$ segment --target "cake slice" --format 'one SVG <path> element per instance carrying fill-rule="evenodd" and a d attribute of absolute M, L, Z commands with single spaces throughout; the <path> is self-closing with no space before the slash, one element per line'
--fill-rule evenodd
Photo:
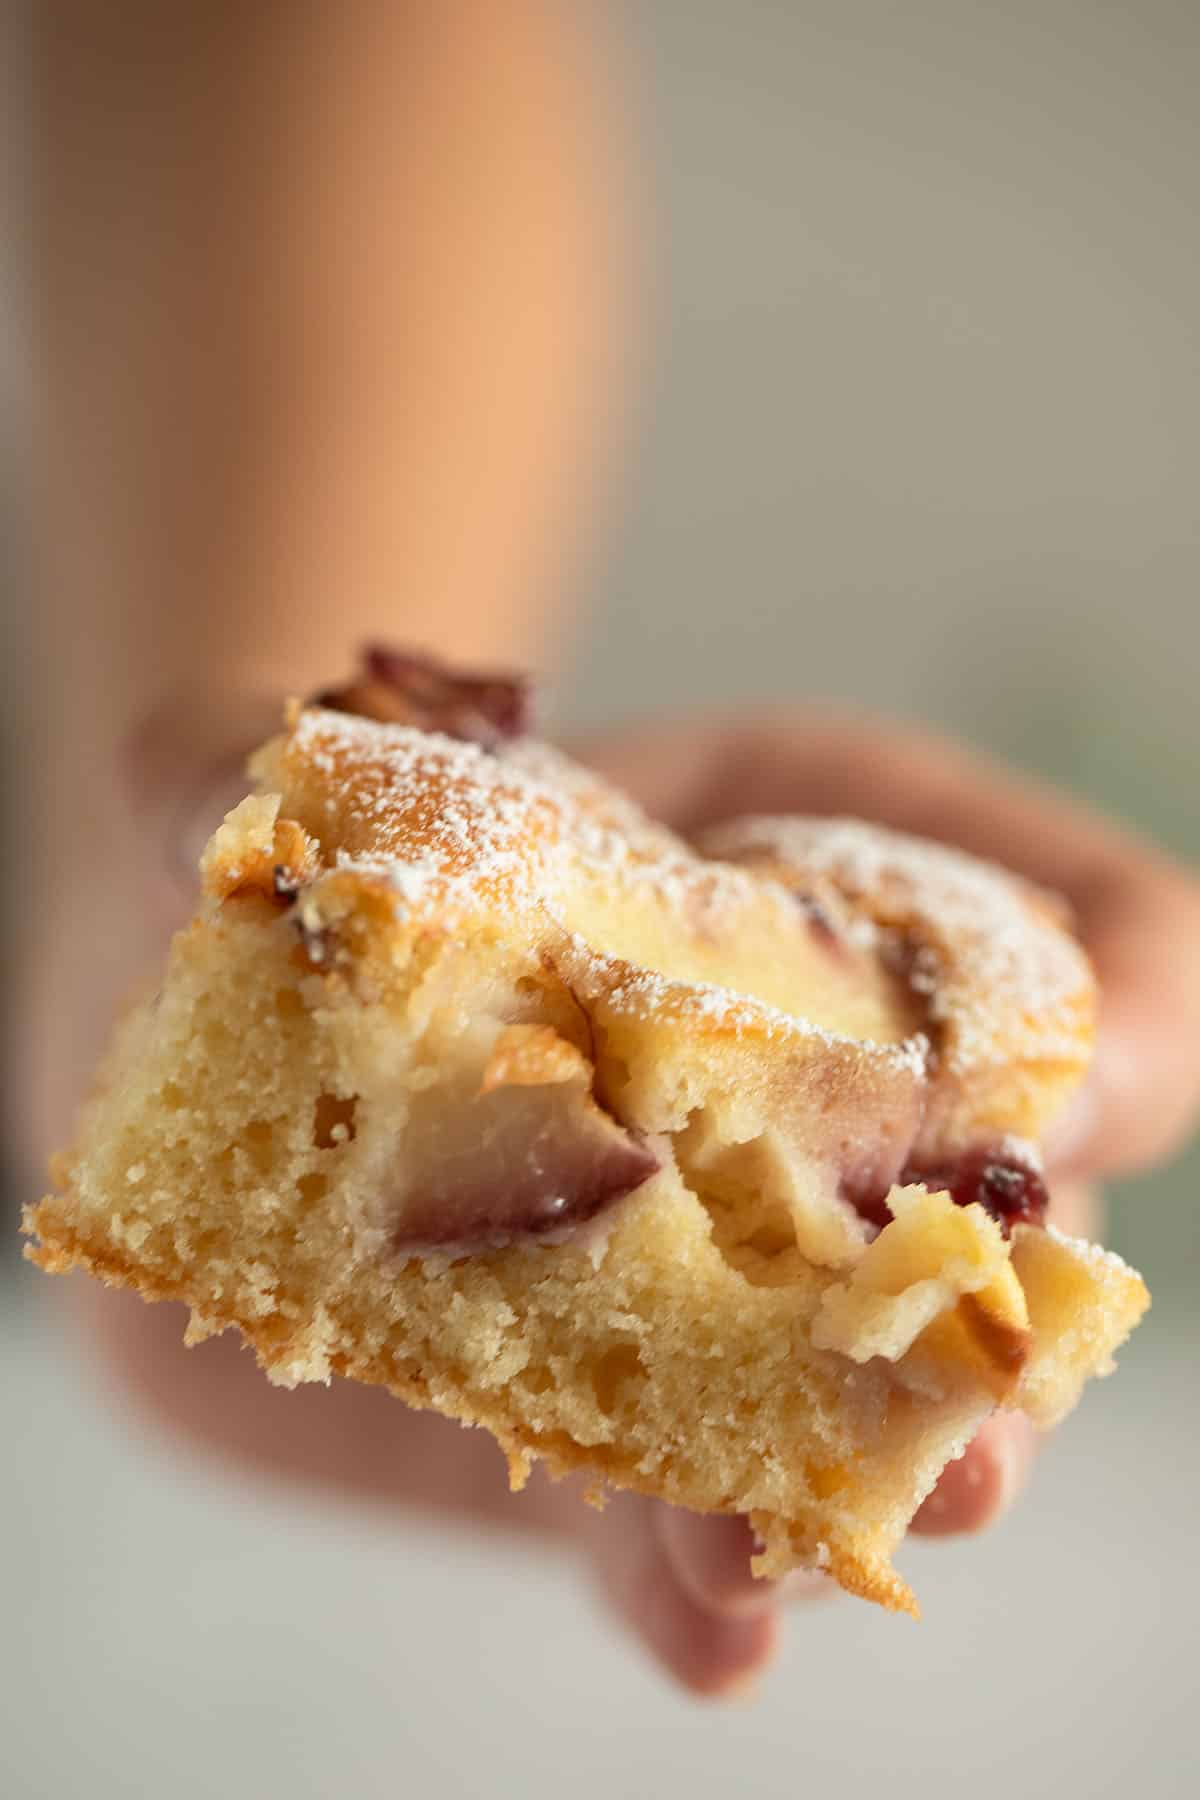
<path fill-rule="evenodd" d="M 890 1558 L 920 1501 L 996 1405 L 1053 1423 L 1111 1358 L 1148 1303 L 1143 1283 L 1117 1257 L 1047 1227 L 1036 1140 L 1085 1070 L 1094 1033 L 1094 982 L 1057 902 L 1012 877 L 951 852 L 848 821 L 742 820 L 693 847 L 646 819 L 632 803 L 527 734 L 522 689 L 505 679 L 456 677 L 420 659 L 374 652 L 361 681 L 288 714 L 285 730 L 253 757 L 254 792 L 223 821 L 204 853 L 201 910 L 175 939 L 161 990 L 123 1023 L 51 1195 L 26 1213 L 32 1260 L 53 1273 L 74 1267 L 190 1307 L 189 1342 L 236 1326 L 275 1383 L 356 1378 L 494 1433 L 518 1486 L 535 1460 L 701 1511 L 746 1514 L 760 1542 L 759 1573 L 823 1566 L 847 1589 L 894 1608 L 916 1609 Z"/>

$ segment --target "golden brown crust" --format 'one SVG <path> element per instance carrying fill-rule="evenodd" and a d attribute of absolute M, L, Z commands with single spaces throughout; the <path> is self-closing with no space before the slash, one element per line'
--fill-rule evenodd
<path fill-rule="evenodd" d="M 336 1356 L 331 1371 L 340 1376 L 384 1388 L 414 1409 L 429 1410 L 490 1431 L 507 1460 L 512 1491 L 520 1491 L 537 1461 L 555 1481 L 582 1472 L 601 1478 L 586 1497 L 593 1505 L 603 1505 L 606 1485 L 687 1506 L 691 1495 L 641 1471 L 634 1462 L 604 1449 L 582 1447 L 563 1432 L 552 1438 L 520 1427 L 502 1403 L 484 1404 L 432 1398 L 428 1381 L 415 1369 L 400 1371 L 386 1355 Z M 37 1241 L 25 1246 L 25 1257 L 47 1273 L 63 1274 L 79 1268 L 107 1284 L 133 1289 L 147 1302 L 179 1301 L 196 1310 L 199 1304 L 193 1285 L 182 1272 L 175 1280 L 148 1275 L 139 1263 L 110 1243 L 86 1243 L 58 1211 L 53 1196 L 24 1211 L 23 1229 Z M 836 1540 L 827 1545 L 819 1564 L 846 1592 L 917 1619 L 921 1615 L 916 1596 L 883 1556 L 864 1556 Z M 191 1347 L 227 1328 L 237 1330 L 267 1374 L 287 1359 L 276 1324 L 237 1316 L 235 1309 L 205 1302 L 202 1323 L 194 1316 L 185 1340 Z M 809 1559 L 806 1542 L 799 1539 L 789 1554 L 790 1526 L 776 1514 L 751 1512 L 749 1522 L 765 1547 L 754 1559 L 755 1572 L 765 1577 L 780 1576 Z"/>

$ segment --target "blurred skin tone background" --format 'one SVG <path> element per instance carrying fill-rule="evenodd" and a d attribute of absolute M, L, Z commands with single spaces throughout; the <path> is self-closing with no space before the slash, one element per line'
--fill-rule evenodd
<path fill-rule="evenodd" d="M 122 5 L 57 0 L 30 29 L 28 91 L 38 163 L 33 360 L 39 393 L 36 607 L 14 604 L 8 676 L 13 782 L 11 1152 L 23 1196 L 87 1074 L 113 1008 L 187 908 L 187 861 L 285 690 L 308 691 L 347 669 L 361 639 L 388 638 L 553 674 L 557 733 L 608 732 L 594 753 L 674 816 L 791 805 L 880 815 L 998 854 L 1071 888 L 1110 983 L 1103 1120 L 1064 1160 L 1061 1204 L 1082 1218 L 1085 1178 L 1140 1170 L 1179 1150 L 1194 1100 L 1200 958 L 1195 892 L 1178 865 L 925 737 L 945 731 L 1124 820 L 1186 861 L 1196 856 L 1200 252 L 1196 244 L 1200 23 L 1189 6 L 784 4 L 512 5 Z M 650 1665 L 695 1691 L 735 1690 L 775 1647 L 784 1598 L 748 1590 L 741 1538 L 622 1501 L 599 1521 L 547 1486 L 512 1507 L 490 1445 L 356 1390 L 277 1395 L 228 1342 L 184 1356 L 175 1314 L 82 1289 L 48 1297 L 18 1265 L 5 1270 L 6 1440 L 5 1793 L 243 1795 L 627 1792 L 827 1791 L 1098 1793 L 1192 1793 L 1190 1614 L 1195 1607 L 1195 1155 L 1120 1190 L 1109 1237 L 1146 1271 L 1157 1305 L 1121 1369 L 1045 1454 L 1028 1500 L 986 1536 L 909 1549 L 928 1618 L 917 1630 L 848 1604 L 801 1604 L 757 1710 L 697 1712 Z M 1028 1446 L 1001 1433 L 951 1474 L 931 1529 L 994 1521 L 1023 1482 Z"/>

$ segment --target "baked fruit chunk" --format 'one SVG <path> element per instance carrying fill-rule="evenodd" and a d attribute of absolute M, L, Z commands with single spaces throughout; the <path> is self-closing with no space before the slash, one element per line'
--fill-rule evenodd
<path fill-rule="evenodd" d="M 1085 1070 L 1094 1033 L 1094 982 L 1056 901 L 1007 875 L 951 852 L 849 821 L 743 820 L 692 847 L 647 820 L 630 802 L 526 734 L 522 691 L 505 679 L 456 677 L 416 658 L 374 651 L 361 681 L 287 715 L 286 729 L 252 758 L 256 790 L 224 820 L 203 856 L 203 905 L 174 942 L 161 990 L 123 1023 L 52 1194 L 26 1213 L 32 1260 L 55 1273 L 74 1267 L 191 1307 L 190 1341 L 236 1326 L 278 1384 L 354 1377 L 493 1432 L 519 1485 L 534 1460 L 703 1511 L 747 1514 L 762 1546 L 759 1573 L 824 1566 L 845 1588 L 894 1608 L 916 1609 L 890 1558 L 923 1496 L 997 1404 L 1053 1423 L 1111 1358 L 1148 1303 L 1143 1283 L 1117 1257 L 1048 1228 L 1036 1140 Z"/>

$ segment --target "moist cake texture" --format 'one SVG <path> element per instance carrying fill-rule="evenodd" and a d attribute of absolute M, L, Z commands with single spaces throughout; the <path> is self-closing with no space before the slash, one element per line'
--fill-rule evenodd
<path fill-rule="evenodd" d="M 703 1511 L 747 1514 L 760 1541 L 759 1572 L 822 1566 L 846 1588 L 893 1608 L 916 1609 L 890 1558 L 919 1503 L 994 1406 L 1019 1407 L 1043 1425 L 1065 1414 L 1145 1310 L 1145 1286 L 1117 1257 L 1048 1228 L 1036 1141 L 1085 1072 L 1094 1035 L 1095 985 L 1057 900 L 960 854 L 850 821 L 751 819 L 687 845 L 592 775 L 526 734 L 522 691 L 499 678 L 458 678 L 418 659 L 377 651 L 359 683 L 289 712 L 285 730 L 252 759 L 255 790 L 226 819 L 205 850 L 201 909 L 174 941 L 160 991 L 123 1022 L 50 1195 L 26 1213 L 30 1257 L 51 1272 L 76 1268 L 190 1306 L 189 1342 L 236 1326 L 275 1383 L 359 1378 L 494 1433 L 519 1485 L 534 1460 Z"/>

